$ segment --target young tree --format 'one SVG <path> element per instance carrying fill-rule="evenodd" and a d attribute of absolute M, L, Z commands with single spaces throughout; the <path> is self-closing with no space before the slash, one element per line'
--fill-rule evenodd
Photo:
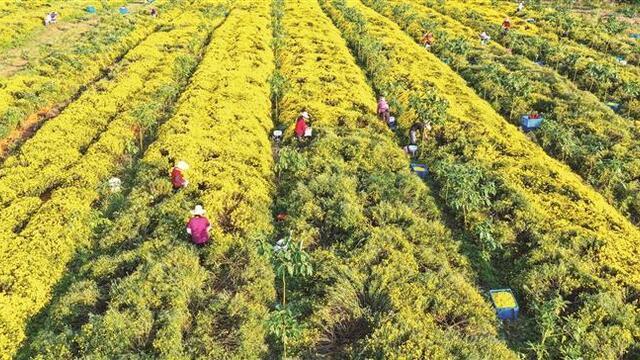
<path fill-rule="evenodd" d="M 279 240 L 269 253 L 271 257 L 271 261 L 274 268 L 276 277 L 280 282 L 282 290 L 281 301 L 277 306 L 268 323 L 269 332 L 281 340 L 283 348 L 283 359 L 287 359 L 287 339 L 293 336 L 299 332 L 298 325 L 296 321 L 296 317 L 290 306 L 287 305 L 287 279 L 300 278 L 304 278 L 312 275 L 313 271 L 309 255 L 303 248 L 303 242 L 295 244 L 290 235 Z"/>

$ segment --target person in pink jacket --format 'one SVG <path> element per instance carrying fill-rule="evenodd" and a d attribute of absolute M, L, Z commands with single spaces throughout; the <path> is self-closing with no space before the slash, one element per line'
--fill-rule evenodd
<path fill-rule="evenodd" d="M 204 218 L 205 211 L 201 205 L 197 205 L 191 212 L 192 216 L 187 225 L 186 229 L 187 233 L 191 236 L 193 243 L 200 246 L 204 245 L 208 242 L 210 238 L 210 234 L 211 226 L 209 221 L 205 216 Z"/>
<path fill-rule="evenodd" d="M 381 119 L 387 123 L 389 122 L 390 114 L 390 108 L 384 96 L 380 96 L 379 99 L 377 106 L 377 113 L 380 118 Z"/>

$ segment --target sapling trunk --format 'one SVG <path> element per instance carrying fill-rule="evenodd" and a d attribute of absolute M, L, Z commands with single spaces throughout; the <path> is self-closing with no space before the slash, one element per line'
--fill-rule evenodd
<path fill-rule="evenodd" d="M 287 359 L 287 346 L 286 323 L 286 319 L 287 318 L 283 317 L 283 330 L 284 328 L 282 340 L 283 342 L 283 359 Z M 282 294 L 283 300 L 283 308 L 286 312 L 286 282 L 285 273 L 283 270 L 282 274 L 282 278 L 283 290 Z"/>

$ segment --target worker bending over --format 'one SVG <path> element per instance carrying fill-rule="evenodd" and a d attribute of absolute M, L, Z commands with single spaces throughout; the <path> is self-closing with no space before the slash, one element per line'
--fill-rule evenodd
<path fill-rule="evenodd" d="M 200 246 L 204 245 L 208 242 L 210 238 L 210 234 L 211 226 L 209 221 L 205 216 L 204 218 L 205 211 L 201 205 L 197 205 L 191 212 L 192 216 L 188 223 L 187 222 L 186 231 L 191 237 L 193 243 Z"/>
<path fill-rule="evenodd" d="M 46 26 L 57 23 L 58 13 L 56 12 L 50 12 L 45 16 L 44 21 L 45 26 Z"/>
<path fill-rule="evenodd" d="M 185 179 L 183 172 L 188 170 L 189 166 L 185 161 L 178 161 L 171 171 L 171 179 L 173 187 L 176 190 L 187 186 L 189 181 Z"/>
<path fill-rule="evenodd" d="M 384 96 L 380 96 L 378 101 L 377 108 L 377 113 L 380 119 L 384 121 L 384 122 L 388 124 L 389 123 L 390 115 L 390 108 Z"/>
<path fill-rule="evenodd" d="M 481 44 L 484 45 L 488 44 L 488 43 L 491 39 L 491 38 L 486 32 L 482 32 L 480 35 Z"/>
<path fill-rule="evenodd" d="M 507 33 L 511 29 L 512 25 L 510 20 L 511 19 L 507 18 L 503 21 L 502 25 L 502 29 L 503 33 Z"/>
<path fill-rule="evenodd" d="M 434 42 L 434 36 L 432 32 L 427 32 L 423 35 L 422 39 L 422 43 L 425 48 L 425 49 L 429 50 L 433 44 Z"/>
<path fill-rule="evenodd" d="M 299 140 L 303 140 L 305 136 L 309 133 L 310 128 L 308 124 L 307 125 L 307 120 L 309 120 L 309 115 L 307 111 L 303 110 L 298 117 L 296 121 L 295 130 L 296 138 Z"/>

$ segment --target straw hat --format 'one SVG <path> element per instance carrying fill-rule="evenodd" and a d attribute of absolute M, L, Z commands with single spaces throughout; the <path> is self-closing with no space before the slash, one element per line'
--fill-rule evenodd
<path fill-rule="evenodd" d="M 305 119 L 309 119 L 309 116 L 308 112 L 304 111 L 301 114 L 301 116 Z"/>
<path fill-rule="evenodd" d="M 179 161 L 178 163 L 177 161 L 176 167 L 182 170 L 186 171 L 189 167 L 189 165 L 184 161 Z"/>
<path fill-rule="evenodd" d="M 205 212 L 206 212 L 202 206 L 203 205 L 196 205 L 194 209 L 195 210 L 191 210 L 191 214 L 195 216 L 201 216 L 205 214 Z"/>

